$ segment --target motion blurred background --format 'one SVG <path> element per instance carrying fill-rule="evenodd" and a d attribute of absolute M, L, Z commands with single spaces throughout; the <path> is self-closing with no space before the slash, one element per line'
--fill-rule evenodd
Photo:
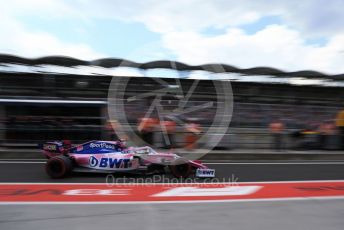
<path fill-rule="evenodd" d="M 149 144 L 155 147 L 192 148 L 200 147 L 191 145 L 213 125 L 216 108 L 224 105 L 217 97 L 213 81 L 230 81 L 233 93 L 233 115 L 226 114 L 231 121 L 227 131 L 216 148 L 225 149 L 273 149 L 277 150 L 296 149 L 308 150 L 312 149 L 335 150 L 341 149 L 340 116 L 338 115 L 343 107 L 342 75 L 327 75 L 312 71 L 304 71 L 282 74 L 280 70 L 265 68 L 253 68 L 249 70 L 232 69 L 226 73 L 214 73 L 210 71 L 170 69 L 160 63 L 138 64 L 130 71 L 137 71 L 137 77 L 125 75 L 111 74 L 104 71 L 123 67 L 117 59 L 102 59 L 86 65 L 68 57 L 48 57 L 34 60 L 8 55 L 0 55 L 0 119 L 0 132 L 1 146 L 5 148 L 36 148 L 38 143 L 51 140 L 72 140 L 73 144 L 95 139 L 113 140 L 119 138 L 116 133 L 116 126 L 123 124 L 118 118 L 109 117 L 107 102 L 110 85 L 113 78 L 126 80 L 126 84 L 122 87 L 125 98 L 141 96 L 164 87 L 158 82 L 164 80 L 172 90 L 181 86 L 185 96 L 195 80 L 199 81 L 186 107 L 193 107 L 209 102 L 214 102 L 211 107 L 174 117 L 172 110 L 177 109 L 180 98 L 175 94 L 161 94 L 160 104 L 164 107 L 163 122 L 154 111 L 152 116 L 157 123 L 147 127 L 148 118 L 144 118 L 157 93 L 131 102 L 123 99 L 125 113 L 129 127 L 123 127 L 127 134 L 126 138 L 130 140 L 133 132 L 141 136 Z M 164 142 L 162 126 L 172 126 L 170 133 L 173 147 Z M 179 84 L 172 77 L 174 72 L 178 73 Z M 194 72 L 203 73 L 195 76 Z M 211 135 L 218 135 L 215 131 Z"/>

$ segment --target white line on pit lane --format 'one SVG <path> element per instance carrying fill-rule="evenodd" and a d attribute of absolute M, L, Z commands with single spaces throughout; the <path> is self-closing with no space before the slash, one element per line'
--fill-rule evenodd
<path fill-rule="evenodd" d="M 344 199 L 344 196 L 322 196 L 318 197 L 305 197 L 283 198 L 273 198 L 251 199 L 238 199 L 216 200 L 196 200 L 162 201 L 117 201 L 113 202 L 109 201 L 99 202 L 95 201 L 85 202 L 79 201 L 81 202 L 65 202 L 61 201 L 49 202 L 44 201 L 38 202 L 12 201 L 14 202 L 0 202 L 0 205 L 85 205 L 89 204 L 96 205 L 129 205 L 152 204 L 179 204 L 202 203 L 222 203 L 257 202 L 274 202 L 297 201 L 305 201 L 324 200 L 340 200 Z"/>
<path fill-rule="evenodd" d="M 344 162 L 208 162 L 210 163 L 204 162 L 204 164 L 209 165 L 339 165 L 344 164 Z"/>
<path fill-rule="evenodd" d="M 45 158 L 20 158 L 16 159 L 10 158 L 1 158 L 0 161 L 44 161 L 48 159 Z"/>
<path fill-rule="evenodd" d="M 343 165 L 344 161 L 336 162 L 321 162 L 317 161 L 319 162 L 202 162 L 206 165 Z M 37 161 L 32 160 L 28 161 L 29 160 L 9 160 L 5 159 L 0 161 L 0 164 L 42 164 L 46 163 L 46 161 L 42 159 L 43 160 L 35 160 Z"/>
<path fill-rule="evenodd" d="M 0 161 L 0 164 L 41 164 L 46 163 L 46 161 Z"/>
<path fill-rule="evenodd" d="M 307 183 L 321 183 L 325 182 L 325 183 L 329 182 L 332 183 L 336 182 L 343 183 L 344 181 L 344 180 L 290 180 L 286 181 L 255 181 L 237 182 L 238 185 L 247 184 L 279 184 L 298 183 L 302 184 Z M 14 185 L 12 184 L 19 185 L 17 184 L 24 185 L 57 185 L 55 184 L 62 185 L 106 185 L 106 183 L 100 183 L 74 182 L 0 182 L 0 185 Z M 231 184 L 231 182 L 217 182 L 213 183 L 209 182 L 203 182 L 199 183 L 194 183 L 197 184 Z M 175 185 L 179 184 L 184 185 L 188 185 L 191 183 L 181 182 L 172 182 L 168 184 Z M 162 183 L 156 183 L 150 182 L 152 183 L 144 183 L 144 185 L 164 184 Z M 136 184 L 130 183 L 122 183 L 119 185 L 134 185 Z"/>

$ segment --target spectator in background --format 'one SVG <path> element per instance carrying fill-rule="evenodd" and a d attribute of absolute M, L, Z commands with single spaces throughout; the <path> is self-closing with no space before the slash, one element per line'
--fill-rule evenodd
<path fill-rule="evenodd" d="M 160 123 L 163 134 L 163 138 L 164 148 L 168 149 L 176 147 L 175 146 L 175 138 L 176 126 L 176 122 L 172 119 L 173 118 L 168 117 L 164 118 L 164 121 L 160 122 Z"/>
<path fill-rule="evenodd" d="M 283 133 L 285 129 L 285 127 L 283 123 L 280 119 L 276 119 L 276 120 L 271 122 L 269 126 L 270 132 L 272 134 L 273 140 L 273 149 L 278 150 L 278 151 L 282 150 L 284 144 L 283 141 Z"/>
<path fill-rule="evenodd" d="M 119 137 L 117 135 L 115 130 L 117 127 L 118 122 L 115 120 L 108 120 L 105 125 L 106 136 L 107 138 L 105 139 L 108 139 L 112 141 L 120 140 L 119 139 Z"/>
<path fill-rule="evenodd" d="M 150 145 L 153 145 L 154 137 L 154 130 L 156 126 L 159 122 L 157 119 L 148 117 L 149 118 L 142 117 L 144 118 L 139 119 L 138 132 L 140 135 L 143 141 Z"/>
<path fill-rule="evenodd" d="M 187 124 L 185 126 L 186 131 L 185 138 L 185 149 L 190 150 L 192 150 L 196 148 L 196 143 L 202 131 L 201 125 L 197 123 L 190 120 L 189 120 Z"/>
<path fill-rule="evenodd" d="M 340 144 L 341 142 L 340 148 L 343 149 L 344 149 L 344 109 L 343 109 L 337 114 L 336 121 L 336 125 L 339 132 L 340 138 L 341 139 Z"/>
<path fill-rule="evenodd" d="M 330 141 L 333 139 L 333 135 L 335 134 L 335 126 L 332 121 L 328 121 L 321 123 L 319 127 L 319 145 L 320 149 L 331 149 L 334 147 L 330 146 L 334 144 Z"/>

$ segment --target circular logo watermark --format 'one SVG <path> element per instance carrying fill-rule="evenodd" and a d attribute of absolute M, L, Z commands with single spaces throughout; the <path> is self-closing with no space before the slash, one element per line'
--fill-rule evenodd
<path fill-rule="evenodd" d="M 118 137 L 126 137 L 131 144 L 136 145 L 148 145 L 162 147 L 172 148 L 176 154 L 182 152 L 184 157 L 191 160 L 199 159 L 217 146 L 227 132 L 232 117 L 233 105 L 233 97 L 232 88 L 229 80 L 211 80 L 212 73 L 223 73 L 225 71 L 222 65 L 206 65 L 203 70 L 210 75 L 208 80 L 177 78 L 141 77 L 113 77 L 108 92 L 108 113 L 114 129 Z M 178 72 L 175 61 L 168 64 Z M 157 139 L 156 136 L 160 136 L 159 143 L 152 143 Z M 155 138 L 151 137 L 155 134 Z"/>

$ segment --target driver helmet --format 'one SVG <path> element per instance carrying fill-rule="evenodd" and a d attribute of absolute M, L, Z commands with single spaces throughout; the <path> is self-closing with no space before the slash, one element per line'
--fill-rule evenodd
<path fill-rule="evenodd" d="M 124 139 L 119 139 L 118 143 L 117 141 L 119 147 L 123 149 L 125 149 L 127 146 L 126 140 Z"/>
<path fill-rule="evenodd" d="M 62 144 L 65 149 L 68 149 L 72 147 L 72 144 L 70 140 L 62 140 Z"/>

